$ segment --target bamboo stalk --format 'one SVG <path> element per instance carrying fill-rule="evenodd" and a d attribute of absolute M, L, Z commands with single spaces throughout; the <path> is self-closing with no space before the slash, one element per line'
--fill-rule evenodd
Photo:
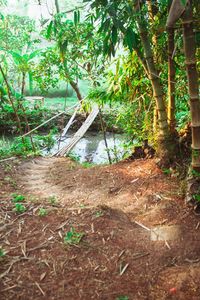
<path fill-rule="evenodd" d="M 184 48 L 186 59 L 186 68 L 187 72 L 188 82 L 190 101 L 191 118 L 192 138 L 192 169 L 196 171 L 200 172 L 200 104 L 199 95 L 198 74 L 196 64 L 196 47 L 195 36 L 193 28 L 193 22 L 192 3 L 190 0 L 182 17 L 183 23 L 183 34 Z"/>

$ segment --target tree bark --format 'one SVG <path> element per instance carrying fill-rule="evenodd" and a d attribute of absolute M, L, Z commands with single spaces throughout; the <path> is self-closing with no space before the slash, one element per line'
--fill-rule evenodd
<path fill-rule="evenodd" d="M 69 81 L 70 84 L 74 90 L 76 94 L 79 101 L 81 101 L 83 98 L 81 94 L 80 90 L 77 83 L 71 80 L 72 81 Z"/>
<path fill-rule="evenodd" d="M 174 28 L 168 28 L 168 73 L 168 121 L 170 129 L 172 132 L 175 131 L 176 120 L 175 119 L 175 67 L 173 55 L 174 51 L 174 46 L 175 48 L 174 41 Z"/>
<path fill-rule="evenodd" d="M 58 13 L 60 13 L 60 9 L 58 0 L 55 0 L 55 5 L 57 14 Z"/>
<path fill-rule="evenodd" d="M 151 82 L 153 90 L 153 94 L 156 104 L 157 111 L 158 115 L 158 131 L 156 135 L 156 142 L 157 154 L 160 159 L 160 165 L 169 165 L 173 161 L 175 156 L 177 143 L 175 134 L 174 136 L 169 129 L 167 117 L 166 105 L 164 100 L 164 96 L 161 83 L 160 84 L 159 74 L 155 62 L 155 58 L 151 47 L 151 43 L 150 38 L 148 34 L 148 24 L 145 16 L 139 10 L 137 20 L 141 41 L 144 50 L 144 54 L 146 61 L 149 74 L 149 78 Z"/>
<path fill-rule="evenodd" d="M 155 66 L 152 49 L 151 50 L 151 45 L 148 34 L 147 29 L 143 21 L 138 19 L 138 23 L 140 34 L 142 44 L 144 49 L 144 53 L 150 78 L 156 103 L 158 114 L 159 134 L 164 137 L 168 135 L 169 133 L 167 120 L 167 116 L 165 104 L 163 94 L 162 88 L 159 79 L 159 75 L 157 70 Z"/>
<path fill-rule="evenodd" d="M 9 85 L 8 81 L 1 65 L 0 66 L 0 71 L 5 82 L 7 88 L 8 98 L 11 105 L 13 109 L 14 113 L 17 123 L 19 131 L 22 136 L 23 133 L 21 123 L 21 121 L 19 117 L 18 113 L 13 101 Z M 24 141 L 23 137 L 22 140 Z"/>
<path fill-rule="evenodd" d="M 21 92 L 22 97 L 23 96 L 25 91 L 25 81 L 26 73 L 24 72 L 22 72 L 22 79 Z"/>
<path fill-rule="evenodd" d="M 151 24 L 152 27 L 154 23 L 154 18 L 158 12 L 158 4 L 156 0 L 147 0 L 147 6 L 148 10 L 149 20 Z M 156 33 L 154 35 L 153 33 L 152 40 L 155 47 L 156 47 L 158 43 L 158 37 Z"/>
<path fill-rule="evenodd" d="M 183 15 L 182 14 L 183 28 L 183 32 L 184 48 L 186 59 L 186 65 L 188 81 L 189 94 L 190 98 L 191 121 L 192 135 L 192 169 L 200 173 L 200 106 L 199 93 L 198 78 L 198 74 L 196 64 L 196 56 L 195 58 L 196 51 L 196 47 L 195 36 L 193 28 L 193 22 L 192 3 L 190 0 L 189 2 Z"/>

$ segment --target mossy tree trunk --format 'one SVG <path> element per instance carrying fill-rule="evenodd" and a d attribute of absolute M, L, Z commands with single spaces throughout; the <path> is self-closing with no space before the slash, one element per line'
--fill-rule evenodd
<path fill-rule="evenodd" d="M 168 120 L 171 131 L 175 131 L 176 120 L 175 119 L 175 67 L 173 55 L 174 55 L 174 46 L 175 48 L 174 39 L 174 35 L 175 31 L 174 28 L 168 28 L 168 73 Z"/>
<path fill-rule="evenodd" d="M 185 11 L 182 16 L 183 26 L 183 32 L 184 48 L 186 59 L 186 65 L 188 81 L 189 94 L 190 98 L 191 121 L 192 135 L 192 169 L 196 171 L 200 172 L 200 106 L 199 93 L 198 78 L 198 74 L 196 66 L 196 47 L 195 36 L 193 28 L 192 1 L 189 1 Z"/>
<path fill-rule="evenodd" d="M 157 153 L 159 157 L 163 159 L 163 163 L 168 162 L 173 158 L 175 149 L 174 145 L 174 141 L 171 135 L 168 124 L 167 117 L 166 104 L 165 106 L 164 96 L 161 83 L 160 82 L 158 70 L 157 70 L 151 44 L 150 38 L 148 34 L 148 24 L 146 24 L 146 20 L 144 16 L 143 16 L 141 12 L 137 20 L 141 40 L 144 51 L 145 58 L 147 65 L 149 76 L 152 86 L 158 114 L 158 122 L 157 145 Z"/>

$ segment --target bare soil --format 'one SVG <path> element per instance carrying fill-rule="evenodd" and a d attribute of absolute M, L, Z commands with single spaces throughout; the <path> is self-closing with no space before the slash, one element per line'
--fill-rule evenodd
<path fill-rule="evenodd" d="M 28 160 L 17 160 L 12 163 L 8 162 L 0 165 L 0 243 L 5 255 L 0 258 L 0 300 L 11 299 L 29 300 L 33 299 L 58 300 L 99 299 L 103 300 L 178 299 L 200 299 L 200 240 L 199 236 L 200 226 L 199 216 L 195 215 L 192 208 L 186 206 L 183 198 L 184 184 L 175 177 L 176 174 L 166 175 L 156 166 L 154 159 L 148 160 L 125 161 L 111 166 L 101 166 L 89 168 L 85 168 L 66 158 L 37 158 Z M 25 196 L 24 206 L 27 210 L 21 214 L 13 210 L 15 205 L 12 200 L 12 192 Z M 72 232 L 82 234 L 82 238 L 74 244 L 65 242 L 66 234 Z"/>

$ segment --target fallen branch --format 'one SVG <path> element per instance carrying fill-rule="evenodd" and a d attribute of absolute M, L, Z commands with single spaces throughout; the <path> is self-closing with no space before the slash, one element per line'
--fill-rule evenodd
<path fill-rule="evenodd" d="M 16 159 L 16 157 L 11 157 L 9 158 L 5 158 L 7 159 L 0 160 L 0 163 L 4 163 L 3 162 Z"/>
<path fill-rule="evenodd" d="M 45 296 L 45 294 L 41 287 L 40 287 L 39 283 L 35 282 L 36 285 L 40 291 L 43 296 Z"/>

